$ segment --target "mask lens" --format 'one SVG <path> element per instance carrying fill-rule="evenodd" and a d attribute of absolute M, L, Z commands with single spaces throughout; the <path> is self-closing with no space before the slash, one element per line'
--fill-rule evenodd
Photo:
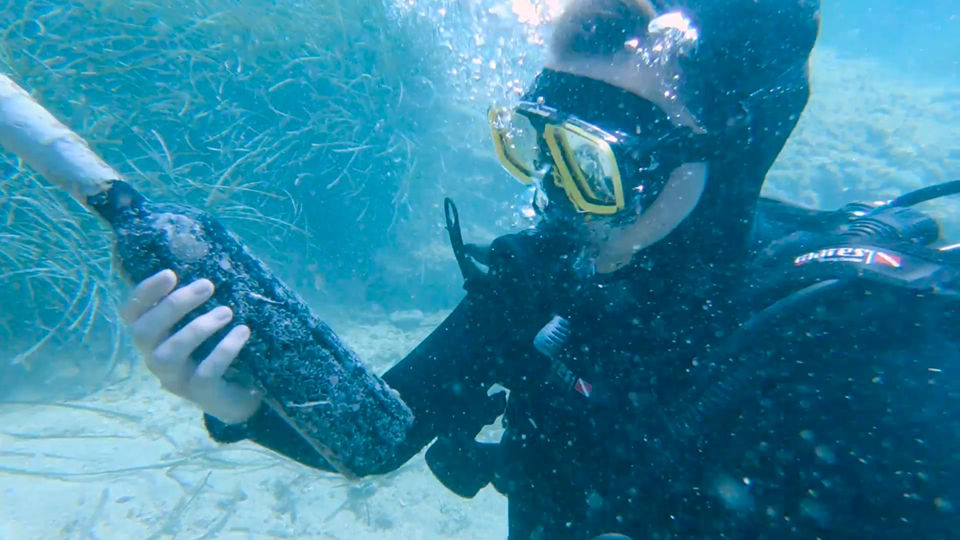
<path fill-rule="evenodd" d="M 561 144 L 562 153 L 572 180 L 585 201 L 591 205 L 615 206 L 623 200 L 618 169 L 615 157 L 609 145 L 601 139 L 568 127 L 569 128 L 556 131 Z"/>
<path fill-rule="evenodd" d="M 508 108 L 496 106 L 490 109 L 489 113 L 490 129 L 497 155 L 502 165 L 519 180 L 526 184 L 532 183 L 539 152 L 537 137 L 537 132 L 528 118 Z"/>

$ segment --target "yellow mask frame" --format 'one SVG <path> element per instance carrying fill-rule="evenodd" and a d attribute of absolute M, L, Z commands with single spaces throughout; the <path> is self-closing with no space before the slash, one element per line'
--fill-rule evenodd
<path fill-rule="evenodd" d="M 554 184 L 565 192 L 569 200 L 579 212 L 604 215 L 615 214 L 625 208 L 625 198 L 619 164 L 611 145 L 620 141 L 619 137 L 600 128 L 571 116 L 564 116 L 550 108 L 521 102 L 516 108 L 496 106 L 490 108 L 488 116 L 495 152 L 502 166 L 523 184 L 532 185 L 544 175 L 537 162 L 544 155 L 538 141 L 545 142 L 552 164 Z M 588 176 L 587 169 L 595 173 Z"/>

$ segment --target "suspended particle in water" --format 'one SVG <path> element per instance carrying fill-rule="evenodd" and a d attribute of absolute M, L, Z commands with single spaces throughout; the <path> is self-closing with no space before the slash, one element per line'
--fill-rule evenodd
<path fill-rule="evenodd" d="M 754 505 L 753 495 L 749 492 L 748 484 L 742 481 L 738 482 L 732 477 L 725 475 L 720 475 L 715 480 L 713 484 L 713 492 L 724 504 L 728 509 L 736 511 L 749 511 L 753 509 Z"/>

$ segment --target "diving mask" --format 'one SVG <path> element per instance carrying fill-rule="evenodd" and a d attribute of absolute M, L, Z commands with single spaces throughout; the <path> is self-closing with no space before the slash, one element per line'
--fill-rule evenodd
<path fill-rule="evenodd" d="M 502 165 L 522 183 L 529 185 L 539 182 L 550 172 L 556 186 L 562 188 L 579 211 L 601 214 L 612 214 L 624 209 L 625 202 L 620 171 L 611 144 L 619 143 L 620 137 L 571 116 L 563 115 L 554 109 L 529 103 L 520 103 L 514 108 L 494 106 L 489 111 L 490 127 L 496 153 Z M 547 165 L 540 150 L 542 141 L 553 161 Z"/>
<path fill-rule="evenodd" d="M 642 209 L 660 193 L 674 168 L 685 162 L 704 160 L 707 153 L 704 146 L 705 136 L 671 123 L 663 112 L 657 121 L 646 123 L 641 133 L 629 134 L 619 130 L 609 130 L 540 103 L 523 101 L 513 107 L 493 106 L 488 113 L 491 133 L 497 157 L 506 170 L 521 182 L 549 192 L 548 182 L 561 189 L 578 212 L 610 216 L 639 203 Z"/>

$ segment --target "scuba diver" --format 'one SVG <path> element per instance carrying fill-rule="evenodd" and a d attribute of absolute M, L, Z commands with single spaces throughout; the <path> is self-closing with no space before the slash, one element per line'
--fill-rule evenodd
<path fill-rule="evenodd" d="M 808 59 L 819 31 L 818 0 L 575 0 L 555 23 L 547 64 L 517 104 L 491 107 L 488 120 L 497 156 L 510 173 L 529 187 L 538 222 L 535 228 L 497 238 L 489 247 L 463 243 L 454 203 L 445 203 L 448 233 L 465 279 L 466 297 L 423 342 L 382 376 L 416 414 L 404 450 L 379 472 L 394 470 L 427 445 L 426 461 L 436 477 L 452 491 L 469 498 L 490 483 L 508 498 L 510 539 L 831 537 L 850 538 L 955 537 L 955 508 L 960 502 L 960 417 L 957 413 L 960 382 L 954 371 L 960 249 L 939 245 L 939 225 L 912 205 L 960 190 L 956 182 L 939 185 L 882 203 L 851 203 L 836 211 L 810 210 L 760 197 L 761 184 L 809 100 Z M 201 406 L 210 435 L 221 443 L 248 439 L 318 469 L 333 469 L 249 389 L 222 377 L 249 335 L 246 325 L 230 327 L 231 311 L 221 306 L 176 329 L 214 290 L 206 279 L 179 287 L 172 271 L 161 272 L 138 285 L 123 311 L 149 367 L 169 390 Z M 477 442 L 478 431 L 502 417 L 505 432 L 498 443 Z M 197 346 L 211 338 L 221 340 L 207 358 L 190 358 Z"/>

